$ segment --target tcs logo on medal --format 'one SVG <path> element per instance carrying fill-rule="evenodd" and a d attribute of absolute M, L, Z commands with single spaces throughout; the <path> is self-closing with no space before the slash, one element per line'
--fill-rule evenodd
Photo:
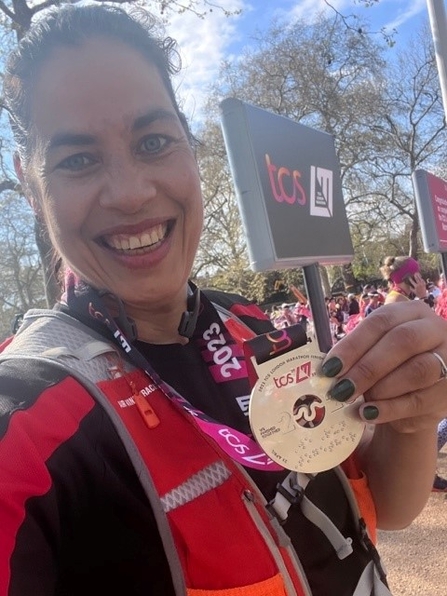
<path fill-rule="evenodd" d="M 297 384 L 311 377 L 311 362 L 307 361 L 288 373 L 282 376 L 273 378 L 276 387 L 279 388 L 285 387 L 291 384 Z"/>
<path fill-rule="evenodd" d="M 316 428 L 322 423 L 325 417 L 325 408 L 321 399 L 317 396 L 309 394 L 305 394 L 296 400 L 293 409 L 293 414 L 295 422 L 300 426 L 304 428 Z"/>

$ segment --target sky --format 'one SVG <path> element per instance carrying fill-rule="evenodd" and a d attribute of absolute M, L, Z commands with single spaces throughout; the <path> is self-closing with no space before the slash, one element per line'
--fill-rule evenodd
<path fill-rule="evenodd" d="M 216 7 L 203 20 L 188 12 L 170 17 L 168 33 L 178 41 L 182 56 L 183 70 L 177 81 L 180 96 L 184 105 L 184 111 L 192 123 L 200 121 L 201 108 L 206 97 L 209 86 L 217 78 L 219 66 L 222 60 L 234 57 L 245 47 L 250 45 L 250 37 L 258 29 L 266 28 L 275 17 L 286 26 L 297 19 L 311 20 L 322 10 L 331 11 L 323 0 L 214 0 L 215 4 L 220 5 L 231 11 L 241 10 L 241 14 L 227 17 Z M 396 29 L 395 39 L 397 44 L 403 44 L 413 32 L 421 27 L 428 19 L 426 0 L 380 0 L 370 8 L 363 8 L 358 0 L 330 0 L 331 5 L 343 15 L 357 14 L 370 22 L 370 30 L 378 32 L 384 27 L 389 31 Z"/>

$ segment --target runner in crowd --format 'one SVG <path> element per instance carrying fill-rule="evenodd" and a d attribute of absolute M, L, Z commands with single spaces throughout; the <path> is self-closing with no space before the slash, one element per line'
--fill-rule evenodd
<path fill-rule="evenodd" d="M 416 298 L 422 300 L 426 298 L 427 294 L 426 284 L 421 275 L 418 262 L 414 258 L 403 256 L 390 256 L 385 258 L 380 270 L 384 278 L 389 283 L 389 289 L 385 303 L 387 304 L 405 301 Z"/>
<path fill-rule="evenodd" d="M 383 275 L 390 283 L 390 290 L 386 300 L 386 304 L 397 302 L 406 302 L 411 299 L 427 300 L 427 286 L 420 273 L 419 263 L 410 257 L 387 257 L 381 269 Z M 447 491 L 447 480 L 441 477 L 436 473 L 434 479 L 432 489 L 434 491 Z M 438 452 L 445 442 L 444 424 L 445 420 L 442 420 L 439 426 L 438 435 Z M 438 312 L 441 314 L 442 304 Z"/>
<path fill-rule="evenodd" d="M 277 319 L 281 328 L 297 324 L 297 320 L 295 316 L 291 305 L 283 303 L 281 307 L 280 313 L 278 319 Z"/>
<path fill-rule="evenodd" d="M 354 315 L 356 315 L 360 313 L 360 307 L 359 302 L 355 294 L 351 293 L 349 294 L 348 295 L 348 314 L 349 316 Z"/>
<path fill-rule="evenodd" d="M 434 309 L 437 315 L 447 320 L 447 290 L 444 283 L 444 275 L 441 274 L 437 288 L 439 293 L 435 292 L 436 298 L 434 306 Z M 447 441 L 447 418 L 445 418 L 438 424 L 438 438 L 437 442 L 438 452 L 443 448 Z M 438 492 L 447 492 L 447 479 L 444 478 L 436 474 L 433 486 L 433 491 Z"/>
<path fill-rule="evenodd" d="M 379 293 L 376 291 L 368 292 L 369 302 L 366 308 L 365 307 L 365 312 L 364 316 L 366 317 L 376 310 L 380 306 L 379 297 Z"/>
<path fill-rule="evenodd" d="M 362 318 L 365 318 L 365 312 L 370 302 L 370 297 L 368 293 L 364 293 L 361 295 L 360 302 L 360 314 Z"/>
<path fill-rule="evenodd" d="M 432 281 L 429 279 L 427 279 L 426 286 L 427 294 L 426 301 L 431 308 L 435 308 L 438 300 L 442 293 L 441 289 Z"/>

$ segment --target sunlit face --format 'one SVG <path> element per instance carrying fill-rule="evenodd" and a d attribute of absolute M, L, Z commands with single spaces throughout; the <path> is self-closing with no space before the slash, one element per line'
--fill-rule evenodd
<path fill-rule="evenodd" d="M 182 125 L 156 68 L 130 47 L 106 37 L 88 41 L 79 47 L 61 47 L 44 64 L 34 88 L 31 107 L 36 148 L 25 174 L 37 208 L 41 210 L 54 244 L 68 265 L 83 278 L 99 288 L 107 288 L 131 305 L 163 303 L 183 294 L 198 244 L 203 220 L 200 185 L 195 158 Z"/>

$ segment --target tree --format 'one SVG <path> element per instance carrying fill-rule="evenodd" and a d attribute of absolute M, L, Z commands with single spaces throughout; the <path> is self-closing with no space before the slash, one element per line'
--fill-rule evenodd
<path fill-rule="evenodd" d="M 334 4 L 328 0 L 324 0 L 325 4 L 338 16 L 348 30 L 355 32 L 359 35 L 376 35 L 378 32 L 389 47 L 393 47 L 395 44 L 395 36 L 397 31 L 394 27 L 391 31 L 389 28 L 383 27 L 378 31 L 373 31 L 360 19 L 358 15 L 352 13 L 347 15 L 344 13 L 340 12 Z M 370 8 L 378 4 L 381 0 L 354 0 L 354 3 L 366 8 Z"/>
<path fill-rule="evenodd" d="M 37 250 L 33 238 L 33 217 L 29 209 L 26 209 L 24 199 L 13 192 L 4 192 L 0 197 L 0 249 L 2 256 L 0 268 L 0 337 L 4 337 L 10 334 L 10 325 L 15 314 L 25 312 L 31 308 L 42 307 L 46 304 L 42 280 L 42 269 Z"/>
<path fill-rule="evenodd" d="M 218 124 L 209 120 L 200 136 L 200 142 L 197 155 L 199 163 L 204 193 L 205 224 L 195 266 L 195 275 L 200 275 L 202 271 L 211 274 L 218 270 L 225 271 L 231 269 L 238 270 L 245 267 L 247 263 L 245 240 L 241 232 L 240 219 L 235 204 L 234 188 L 228 166 L 221 132 Z"/>
<path fill-rule="evenodd" d="M 387 66 L 387 83 L 384 89 L 385 114 L 372 128 L 373 137 L 372 141 L 376 155 L 362 170 L 362 179 L 363 187 L 367 186 L 367 192 L 358 194 L 354 199 L 357 204 L 360 197 L 370 211 L 377 213 L 386 222 L 392 222 L 395 234 L 399 235 L 404 228 L 409 230 L 409 254 L 416 258 L 420 251 L 419 223 L 410 176 L 414 170 L 423 167 L 430 169 L 445 161 L 446 127 L 436 64 L 431 41 L 427 30 L 423 30 L 413 41 L 408 48 L 399 51 L 394 62 Z"/>
<path fill-rule="evenodd" d="M 20 40 L 30 27 L 33 17 L 44 9 L 62 4 L 62 0 L 48 0 L 35 4 L 26 0 L 2 0 L 0 3 L 0 12 L 2 25 L 13 29 L 16 33 L 17 39 Z M 219 3 L 216 3 L 211 0 L 152 0 L 148 3 L 150 8 L 161 15 L 169 16 L 169 13 L 176 12 L 182 13 L 187 11 L 192 12 L 200 18 L 205 18 L 207 13 L 211 12 L 215 9 L 223 11 L 228 16 L 239 11 L 227 10 Z M 133 0 L 108 0 L 117 4 L 130 4 Z M 74 3 L 80 0 L 74 0 Z"/>
<path fill-rule="evenodd" d="M 367 136 L 376 120 L 374 111 L 382 101 L 380 80 L 384 64 L 381 47 L 369 38 L 347 31 L 340 19 L 326 19 L 321 17 L 313 26 L 301 21 L 286 29 L 274 23 L 268 31 L 260 33 L 255 38 L 253 47 L 236 61 L 225 63 L 212 96 L 212 102 L 215 106 L 224 96 L 233 96 L 292 119 L 334 134 L 337 142 L 337 150 L 342 168 L 342 178 L 351 169 L 373 157 Z M 351 275 L 346 284 L 352 285 L 356 282 Z"/>
<path fill-rule="evenodd" d="M 340 165 L 345 198 L 357 254 L 362 254 L 365 245 L 373 243 L 385 246 L 385 242 L 402 239 L 403 235 L 411 233 L 405 251 L 417 257 L 421 250 L 419 227 L 410 176 L 415 167 L 434 167 L 443 160 L 445 153 L 445 126 L 435 63 L 428 35 L 426 31 L 409 47 L 398 54 L 396 60 L 387 61 L 386 48 L 369 37 L 347 29 L 342 20 L 320 18 L 313 26 L 300 21 L 288 29 L 274 25 L 266 32 L 259 33 L 253 46 L 235 61 L 225 63 L 212 95 L 213 106 L 226 96 L 233 96 L 334 135 Z M 355 286 L 355 272 L 360 270 L 358 261 L 347 275 L 347 268 L 343 268 L 346 286 Z"/>

